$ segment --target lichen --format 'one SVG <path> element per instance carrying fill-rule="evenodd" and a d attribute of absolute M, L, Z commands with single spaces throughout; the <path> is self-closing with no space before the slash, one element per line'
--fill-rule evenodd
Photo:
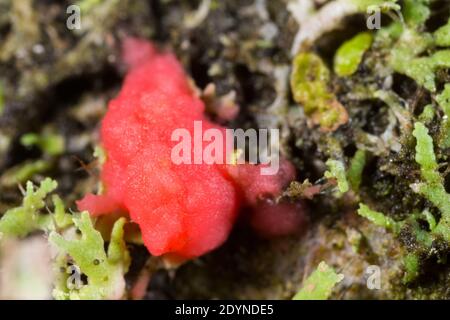
<path fill-rule="evenodd" d="M 316 270 L 312 272 L 310 276 L 306 279 L 301 290 L 293 297 L 293 300 L 325 300 L 329 298 L 335 285 L 342 281 L 344 279 L 344 275 L 336 273 L 333 268 L 329 266 L 324 262 L 322 261 L 318 266 Z"/>
<path fill-rule="evenodd" d="M 404 259 L 405 272 L 404 281 L 409 282 L 417 278 L 420 272 L 420 253 L 423 252 L 430 254 L 434 251 L 433 244 L 436 240 L 443 239 L 448 243 L 450 240 L 450 195 L 446 192 L 443 179 L 438 171 L 439 167 L 434 150 L 433 140 L 424 124 L 416 121 L 412 135 L 416 138 L 416 152 L 415 159 L 420 168 L 422 181 L 412 184 L 411 187 L 415 192 L 423 196 L 441 212 L 441 216 L 438 222 L 430 211 L 426 209 L 420 213 L 412 212 L 408 214 L 406 219 L 398 222 L 382 213 L 373 210 L 361 203 L 358 213 L 375 224 L 393 232 L 398 236 L 401 236 L 402 232 L 409 232 L 413 237 L 418 246 L 407 246 L 407 253 Z M 424 230 L 419 223 L 419 219 L 424 219 L 428 222 L 429 231 Z"/>
<path fill-rule="evenodd" d="M 349 189 L 349 185 L 344 164 L 341 161 L 330 159 L 326 162 L 328 169 L 324 174 L 325 177 L 329 179 L 332 178 L 332 179 L 336 179 L 338 187 L 338 189 L 340 193 L 344 193 L 348 191 Z"/>
<path fill-rule="evenodd" d="M 446 25 L 443 26 L 436 30 L 434 34 L 435 42 L 437 46 L 446 47 L 450 46 L 450 20 L 449 20 Z"/>
<path fill-rule="evenodd" d="M 39 230 L 49 234 L 49 241 L 57 246 L 60 250 L 59 256 L 54 261 L 58 279 L 55 283 L 54 297 L 58 299 L 116 299 L 121 298 L 125 291 L 124 275 L 128 270 L 130 259 L 124 239 L 124 230 L 125 218 L 118 219 L 114 224 L 111 232 L 110 241 L 107 252 L 105 252 L 103 239 L 99 231 L 95 230 L 88 212 L 72 214 L 67 213 L 62 199 L 57 195 L 53 195 L 52 200 L 54 207 L 54 211 L 50 213 L 41 212 L 46 205 L 46 197 L 58 187 L 56 181 L 46 178 L 37 189 L 28 181 L 22 205 L 16 208 L 9 209 L 0 219 L 0 239 L 7 237 L 18 237 L 22 238 L 35 231 Z M 80 277 L 82 273 L 88 276 L 88 283 L 78 288 L 73 288 L 68 284 L 69 278 L 65 271 L 69 261 L 66 252 L 74 260 L 81 273 L 74 275 Z M 65 240 L 61 234 L 73 225 L 82 232 L 81 239 Z"/>
<path fill-rule="evenodd" d="M 52 164 L 49 160 L 40 159 L 36 160 L 28 160 L 11 168 L 10 168 L 3 173 L 0 178 L 0 183 L 2 186 L 9 187 L 15 186 L 18 184 L 23 183 L 30 179 L 37 174 L 44 173 L 52 167 Z"/>
<path fill-rule="evenodd" d="M 64 151 L 64 143 L 65 145 L 64 137 L 58 134 L 53 133 L 51 130 L 43 130 L 42 134 L 30 133 L 23 135 L 20 140 L 21 144 L 27 147 L 37 146 L 45 153 L 51 156 L 56 156 L 62 154 Z"/>
<path fill-rule="evenodd" d="M 403 6 L 403 13 L 405 20 L 409 27 L 416 28 L 420 27 L 430 18 L 431 11 L 429 7 L 430 1 L 428 0 L 405 0 Z"/>
<path fill-rule="evenodd" d="M 336 74 L 342 77 L 349 76 L 356 72 L 362 60 L 364 54 L 370 47 L 372 43 L 373 38 L 370 32 L 364 32 L 357 35 L 340 46 L 334 58 L 334 70 Z"/>
<path fill-rule="evenodd" d="M 0 116 L 1 116 L 4 110 L 4 94 L 3 89 L 4 91 L 2 83 L 0 81 Z"/>
<path fill-rule="evenodd" d="M 437 96 L 436 95 L 436 100 L 444 113 L 444 117 L 442 119 L 440 131 L 440 139 L 439 143 L 440 147 L 445 148 L 450 148 L 450 84 L 446 84 L 443 92 Z"/>
<path fill-rule="evenodd" d="M 21 206 L 10 209 L 0 218 L 0 233 L 4 236 L 11 237 L 9 236 L 23 237 L 36 230 L 47 230 L 49 226 L 49 221 L 46 216 L 40 215 L 40 210 L 45 207 L 45 199 L 47 195 L 56 189 L 58 183 L 48 178 L 41 182 L 40 186 L 36 189 L 31 182 L 28 182 L 26 186 L 26 191 Z"/>
<path fill-rule="evenodd" d="M 417 121 L 413 134 L 417 140 L 416 149 L 416 160 L 421 169 L 421 175 L 424 181 L 416 184 L 412 187 L 417 193 L 421 194 L 440 210 L 442 215 L 439 221 L 433 231 L 433 234 L 440 235 L 448 242 L 450 242 L 450 195 L 446 192 L 443 179 L 440 175 L 438 169 L 439 168 L 434 151 L 433 141 L 428 132 L 428 129 L 421 123 Z"/>
<path fill-rule="evenodd" d="M 346 110 L 340 103 L 328 87 L 330 79 L 330 72 L 320 57 L 312 53 L 300 53 L 294 58 L 293 65 L 293 70 L 291 76 L 291 86 L 295 101 L 301 104 L 304 108 L 305 113 L 309 116 L 313 124 L 320 125 L 321 129 L 327 131 L 333 131 L 348 121 L 348 115 Z"/>
<path fill-rule="evenodd" d="M 359 189 L 362 179 L 362 175 L 366 162 L 366 152 L 363 150 L 357 150 L 357 151 L 354 156 L 351 160 L 350 165 L 347 171 L 347 175 L 348 181 L 352 189 L 353 190 L 357 192 Z"/>
<path fill-rule="evenodd" d="M 124 231 L 123 229 L 126 219 L 122 218 L 116 221 L 113 228 L 110 241 L 107 252 L 105 252 L 104 245 L 104 241 L 100 233 L 94 227 L 88 212 L 84 212 L 78 217 L 73 219 L 76 227 L 80 230 L 82 234 L 80 239 L 70 240 L 66 240 L 59 233 L 52 232 L 49 237 L 49 241 L 54 244 L 61 250 L 61 254 L 66 253 L 72 258 L 81 272 L 87 276 L 87 284 L 82 285 L 71 289 L 62 280 L 55 289 L 53 295 L 58 299 L 84 299 L 94 300 L 105 299 L 119 299 L 123 297 L 125 288 L 124 275 L 128 269 L 130 261 L 130 256 L 123 239 Z M 59 266 L 64 266 L 67 262 L 64 258 L 60 257 L 57 262 Z"/>
<path fill-rule="evenodd" d="M 384 214 L 377 211 L 375 211 L 371 209 L 367 206 L 361 203 L 359 208 L 358 210 L 358 214 L 366 218 L 370 221 L 376 225 L 387 229 L 388 230 L 395 231 L 393 232 L 398 233 L 400 229 L 400 224 Z"/>

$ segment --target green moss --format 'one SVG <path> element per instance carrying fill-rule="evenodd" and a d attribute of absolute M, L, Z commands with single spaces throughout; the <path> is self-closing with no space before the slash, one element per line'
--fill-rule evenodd
<path fill-rule="evenodd" d="M 344 279 L 344 275 L 336 273 L 333 268 L 332 268 L 322 261 L 318 266 L 316 270 L 306 279 L 302 288 L 293 298 L 293 300 L 325 300 L 329 298 L 335 285 Z"/>
<path fill-rule="evenodd" d="M 338 50 L 334 58 L 334 70 L 339 76 L 344 77 L 354 74 L 357 70 L 362 60 L 364 54 L 370 47 L 372 43 L 373 39 L 372 34 L 368 32 L 364 32 L 357 35 L 343 44 Z"/>
<path fill-rule="evenodd" d="M 127 271 L 129 266 L 130 260 L 129 254 L 123 239 L 125 218 L 121 218 L 115 222 L 111 235 L 111 239 L 107 252 L 105 252 L 103 239 L 100 233 L 94 229 L 89 213 L 85 212 L 78 218 L 74 218 L 75 226 L 81 231 L 82 235 L 80 239 L 71 240 L 67 240 L 57 233 L 53 231 L 49 237 L 49 241 L 53 243 L 61 250 L 69 255 L 80 269 L 82 273 L 86 275 L 88 283 L 79 288 L 68 288 L 65 282 L 60 282 L 58 287 L 54 291 L 54 296 L 58 299 L 89 299 L 93 300 L 104 299 L 120 299 L 125 288 L 124 275 Z M 64 259 L 60 258 L 59 264 L 64 264 Z"/>
<path fill-rule="evenodd" d="M 334 131 L 341 125 L 348 121 L 348 115 L 345 109 L 337 100 L 335 96 L 328 88 L 328 83 L 330 80 L 330 72 L 325 64 L 320 57 L 312 53 L 300 53 L 295 58 L 293 62 L 293 70 L 291 76 L 291 86 L 295 101 L 303 105 L 305 114 L 309 116 L 313 123 L 321 126 L 321 128 L 327 131 Z"/>

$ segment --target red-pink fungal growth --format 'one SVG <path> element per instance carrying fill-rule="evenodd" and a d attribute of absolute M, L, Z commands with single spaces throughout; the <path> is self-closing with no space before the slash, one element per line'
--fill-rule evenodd
<path fill-rule="evenodd" d="M 257 204 L 259 199 L 260 200 L 264 198 L 278 196 L 289 183 L 295 179 L 295 168 L 290 162 L 284 159 L 281 159 L 278 173 L 275 175 L 261 175 L 261 168 L 266 165 L 261 165 L 243 164 L 235 166 L 228 166 L 227 168 L 228 172 L 235 182 L 240 188 L 244 197 L 244 201 L 248 204 L 253 206 Z"/>
<path fill-rule="evenodd" d="M 193 121 L 202 121 L 202 131 L 213 128 L 224 131 L 223 127 L 209 121 L 204 114 L 204 104 L 196 95 L 183 69 L 172 53 L 158 53 L 152 44 L 138 39 L 127 39 L 124 43 L 124 61 L 131 67 L 118 97 L 111 101 L 101 127 L 101 143 L 107 154 L 107 159 L 102 168 L 101 179 L 106 191 L 101 195 L 88 195 L 78 203 L 79 210 L 88 210 L 93 216 L 119 211 L 128 212 L 132 220 L 140 226 L 145 245 L 154 256 L 165 255 L 185 259 L 197 257 L 221 245 L 227 239 L 240 207 L 244 202 L 256 206 L 259 198 L 266 196 L 276 197 L 288 182 L 294 178 L 295 170 L 289 162 L 282 160 L 280 173 L 272 176 L 260 176 L 259 166 L 250 165 L 188 164 L 175 164 L 171 158 L 171 152 L 176 143 L 170 140 L 174 129 L 185 128 L 193 135 Z M 279 212 L 283 226 L 279 230 L 287 231 L 289 222 L 298 223 L 295 219 L 289 219 Z M 268 209 L 263 206 L 262 223 L 255 225 L 259 228 L 266 224 Z M 274 216 L 273 223 L 278 223 Z"/>
<path fill-rule="evenodd" d="M 305 212 L 305 206 L 301 203 L 297 203 L 293 204 L 289 203 L 281 203 L 275 204 L 269 201 L 262 201 L 256 206 L 251 214 L 250 223 L 255 230 L 262 236 L 267 238 L 291 235 L 303 231 L 307 223 Z"/>

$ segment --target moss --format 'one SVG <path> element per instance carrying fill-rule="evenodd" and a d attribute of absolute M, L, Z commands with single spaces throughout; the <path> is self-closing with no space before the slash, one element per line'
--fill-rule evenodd
<path fill-rule="evenodd" d="M 334 58 L 334 70 L 339 76 L 343 77 L 352 75 L 356 72 L 362 60 L 364 54 L 370 47 L 372 43 L 373 39 L 372 34 L 368 32 L 364 32 L 357 35 L 343 44 L 338 50 Z"/>
<path fill-rule="evenodd" d="M 316 270 L 306 279 L 301 290 L 293 297 L 293 300 L 325 300 L 329 298 L 335 285 L 344 279 L 344 275 L 336 273 L 333 268 L 332 268 L 322 261 L 318 266 Z"/>

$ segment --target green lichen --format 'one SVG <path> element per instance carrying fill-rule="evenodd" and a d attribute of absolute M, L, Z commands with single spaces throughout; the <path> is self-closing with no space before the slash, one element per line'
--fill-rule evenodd
<path fill-rule="evenodd" d="M 408 252 L 404 258 L 405 275 L 403 280 L 407 283 L 416 279 L 420 272 L 420 261 L 419 256 L 420 252 L 426 252 L 429 254 L 433 252 L 433 244 L 435 240 L 440 239 L 450 242 L 450 195 L 446 192 L 443 179 L 438 171 L 439 167 L 434 150 L 433 140 L 424 124 L 416 121 L 412 135 L 416 138 L 416 153 L 415 160 L 419 164 L 422 181 L 411 185 L 412 189 L 424 197 L 440 210 L 441 216 L 438 222 L 434 216 L 427 208 L 421 212 L 416 212 L 410 213 L 404 221 L 397 222 L 383 214 L 373 210 L 361 203 L 358 214 L 366 218 L 375 224 L 389 230 L 393 231 L 396 235 L 400 236 L 402 230 L 408 231 L 414 237 L 416 245 L 408 246 Z M 422 228 L 418 221 L 423 219 L 428 222 L 429 231 Z"/>
<path fill-rule="evenodd" d="M 405 270 L 405 274 L 403 280 L 406 284 L 414 280 L 418 277 L 420 270 L 420 265 L 419 258 L 414 254 L 408 254 L 404 257 L 403 262 Z"/>
<path fill-rule="evenodd" d="M 405 74 L 413 79 L 430 91 L 435 92 L 436 90 L 436 72 L 441 69 L 450 68 L 450 51 L 446 50 L 442 50 L 437 52 L 430 57 L 426 57 L 416 58 L 410 61 L 411 65 L 406 71 Z"/>
<path fill-rule="evenodd" d="M 358 214 L 367 219 L 376 225 L 392 231 L 396 233 L 398 233 L 400 229 L 401 225 L 397 222 L 382 213 L 375 211 L 371 209 L 366 205 L 361 203 L 359 208 L 358 210 Z"/>
<path fill-rule="evenodd" d="M 70 240 L 66 240 L 58 233 L 52 232 L 49 237 L 49 241 L 57 246 L 62 252 L 66 253 L 72 258 L 83 274 L 87 275 L 87 283 L 78 288 L 69 288 L 64 281 L 60 281 L 58 286 L 54 291 L 55 298 L 60 299 L 88 299 L 92 300 L 107 299 L 117 299 L 122 297 L 125 288 L 124 275 L 128 269 L 130 261 L 129 253 L 123 239 L 124 231 L 123 229 L 126 219 L 122 218 L 116 221 L 112 230 L 110 243 L 107 252 L 105 250 L 104 241 L 99 231 L 94 229 L 89 213 L 85 212 L 78 217 L 74 219 L 75 226 L 81 231 L 82 235 L 80 239 Z M 60 257 L 58 261 L 60 265 L 65 263 L 64 259 Z"/>
<path fill-rule="evenodd" d="M 14 186 L 18 184 L 22 183 L 30 179 L 37 174 L 43 173 L 50 169 L 52 165 L 51 161 L 41 159 L 37 160 L 26 161 L 7 170 L 3 174 L 0 178 L 1 185 L 8 187 Z"/>
<path fill-rule="evenodd" d="M 51 156 L 58 156 L 64 152 L 64 138 L 60 135 L 54 133 L 48 130 L 44 130 L 43 134 L 30 133 L 23 135 L 20 140 L 21 144 L 27 147 L 33 146 L 37 146 L 45 153 Z"/>
<path fill-rule="evenodd" d="M 349 169 L 347 171 L 347 175 L 348 181 L 353 191 L 358 191 L 361 183 L 362 178 L 362 174 L 366 163 L 366 152 L 363 150 L 357 150 L 357 151 L 352 159 L 350 163 Z"/>
<path fill-rule="evenodd" d="M 36 189 L 31 182 L 28 182 L 26 186 L 26 192 L 22 201 L 22 205 L 16 208 L 9 209 L 2 217 L 0 221 L 0 234 L 7 236 L 23 237 L 36 230 L 47 230 L 49 226 L 49 218 L 40 214 L 40 210 L 45 207 L 45 200 L 46 196 L 57 188 L 57 182 L 48 178 L 41 182 L 40 186 Z"/>
<path fill-rule="evenodd" d="M 435 229 L 437 224 L 436 221 L 435 217 L 433 215 L 429 210 L 425 209 L 422 213 L 422 215 L 425 219 L 427 222 L 429 226 L 429 228 L 432 232 Z"/>
<path fill-rule="evenodd" d="M 357 6 L 359 11 L 365 12 L 369 9 L 378 10 L 384 12 L 391 10 L 398 10 L 401 8 L 396 4 L 397 0 L 349 0 L 349 1 Z"/>
<path fill-rule="evenodd" d="M 87 13 L 92 10 L 96 7 L 102 3 L 102 0 L 81 0 L 77 2 L 77 4 L 80 8 L 80 11 L 84 13 Z"/>
<path fill-rule="evenodd" d="M 444 90 L 441 94 L 436 97 L 436 100 L 444 112 L 444 116 L 441 123 L 440 134 L 440 140 L 439 145 L 443 148 L 450 148 L 450 84 L 446 84 Z"/>
<path fill-rule="evenodd" d="M 431 104 L 429 104 L 425 106 L 423 112 L 420 114 L 418 120 L 426 124 L 430 122 L 434 119 L 435 115 L 435 109 L 433 105 Z"/>
<path fill-rule="evenodd" d="M 338 50 L 334 58 L 334 70 L 339 76 L 344 77 L 354 74 L 357 70 L 362 60 L 364 54 L 370 47 L 372 43 L 373 39 L 372 34 L 368 32 L 364 32 L 357 35 L 343 44 Z"/>
<path fill-rule="evenodd" d="M 312 272 L 310 276 L 306 279 L 302 288 L 293 298 L 293 300 L 327 300 L 330 296 L 335 285 L 344 279 L 344 275 L 336 273 L 333 268 L 332 268 L 322 261 L 318 266 L 316 270 Z"/>
<path fill-rule="evenodd" d="M 291 86 L 295 101 L 303 105 L 305 114 L 309 116 L 313 123 L 320 126 L 324 131 L 334 131 L 340 126 L 348 121 L 348 115 L 346 110 L 337 100 L 334 94 L 329 90 L 328 85 L 330 78 L 330 72 L 320 57 L 312 53 L 300 53 L 295 58 L 293 62 L 293 70 L 291 76 Z"/>
<path fill-rule="evenodd" d="M 433 234 L 442 236 L 445 240 L 450 242 L 450 194 L 447 193 L 444 186 L 444 182 L 438 171 L 439 166 L 438 165 L 434 151 L 433 141 L 428 132 L 428 129 L 421 123 L 417 121 L 413 134 L 417 141 L 416 148 L 416 162 L 420 165 L 422 179 L 423 177 L 424 182 L 418 183 L 413 186 L 414 190 L 422 195 L 441 211 L 441 216 L 440 220 L 434 229 Z"/>
<path fill-rule="evenodd" d="M 338 189 L 340 193 L 344 193 L 348 191 L 349 189 L 349 184 L 347 178 L 345 167 L 342 161 L 334 160 L 330 159 L 326 162 L 327 168 L 328 166 L 328 171 L 325 172 L 324 176 L 329 179 L 336 179 L 338 185 Z"/>
<path fill-rule="evenodd" d="M 95 230 L 88 213 L 72 214 L 67 213 L 63 202 L 59 196 L 53 194 L 54 213 L 42 212 L 46 205 L 45 201 L 49 193 L 53 192 L 57 186 L 56 181 L 47 178 L 40 184 L 39 188 L 35 188 L 32 183 L 28 182 L 22 205 L 7 211 L 0 220 L 0 237 L 24 237 L 33 232 L 39 230 L 49 233 L 49 241 L 57 246 L 62 251 L 55 261 L 59 273 L 61 267 L 66 267 L 68 263 L 66 253 L 74 260 L 80 271 L 88 277 L 88 283 L 80 288 L 73 288 L 68 285 L 69 277 L 67 273 L 62 274 L 58 273 L 54 297 L 58 299 L 107 299 L 120 298 L 124 291 L 125 285 L 123 275 L 127 272 L 130 261 L 129 254 L 124 241 L 124 230 L 125 218 L 118 219 L 114 224 L 111 232 L 110 241 L 107 252 L 105 252 L 103 239 L 99 231 Z M 81 239 L 69 240 L 64 239 L 61 233 L 74 225 L 82 232 Z"/>
<path fill-rule="evenodd" d="M 60 135 L 54 133 L 50 130 L 45 129 L 42 134 L 29 133 L 22 136 L 20 140 L 21 144 L 27 147 L 36 146 L 42 150 L 44 156 L 40 159 L 34 160 L 28 160 L 10 168 L 3 173 L 0 178 L 0 184 L 6 187 L 10 187 L 26 181 L 32 179 L 35 175 L 44 173 L 52 168 L 55 164 L 54 157 L 61 155 L 64 151 L 65 146 L 64 138 Z"/>
<path fill-rule="evenodd" d="M 3 113 L 4 109 L 4 98 L 3 87 L 0 81 L 0 117 Z"/>
<path fill-rule="evenodd" d="M 64 229 L 72 225 L 73 225 L 73 216 L 67 212 L 66 212 L 64 204 L 61 198 L 57 195 L 53 195 L 52 197 L 52 201 L 54 206 L 54 212 L 53 216 L 54 226 L 53 230 L 60 229 Z"/>
<path fill-rule="evenodd" d="M 96 159 L 98 159 L 100 165 L 102 165 L 106 162 L 107 158 L 106 152 L 105 149 L 100 146 L 96 146 L 94 150 L 94 154 L 93 154 Z"/>
<path fill-rule="evenodd" d="M 450 68 L 450 50 L 443 50 L 437 51 L 428 56 L 419 56 L 432 46 L 434 42 L 432 35 L 412 29 L 405 28 L 403 31 L 399 40 L 391 51 L 389 62 L 394 71 L 404 74 L 413 79 L 420 85 L 424 87 L 428 90 L 434 92 L 436 91 L 436 72 L 441 69 Z"/>
<path fill-rule="evenodd" d="M 435 43 L 437 46 L 446 47 L 450 46 L 450 20 L 449 20 L 446 25 L 442 26 L 442 27 L 435 31 L 434 35 L 435 41 Z"/>
<path fill-rule="evenodd" d="M 431 12 L 429 7 L 430 1 L 428 0 L 404 0 L 403 9 L 403 13 L 405 20 L 409 27 L 417 28 L 421 26 L 429 19 Z"/>

